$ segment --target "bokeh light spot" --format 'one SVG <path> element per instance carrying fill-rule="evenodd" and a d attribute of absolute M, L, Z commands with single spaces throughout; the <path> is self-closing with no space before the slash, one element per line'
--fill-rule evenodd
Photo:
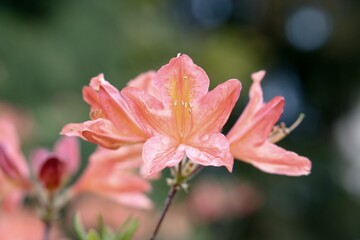
<path fill-rule="evenodd" d="M 191 5 L 192 14 L 198 23 L 204 26 L 209 27 L 216 27 L 224 23 L 230 16 L 232 9 L 232 2 L 229 0 L 192 0 Z"/>
<path fill-rule="evenodd" d="M 312 7 L 303 7 L 294 13 L 287 19 L 285 32 L 288 40 L 293 46 L 301 50 L 306 51 L 311 51 L 316 50 L 320 48 L 326 43 L 329 38 L 331 30 L 330 21 L 327 15 L 323 10 Z"/>

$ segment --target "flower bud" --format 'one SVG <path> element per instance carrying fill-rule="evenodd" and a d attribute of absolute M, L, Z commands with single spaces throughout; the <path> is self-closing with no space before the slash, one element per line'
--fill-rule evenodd
<path fill-rule="evenodd" d="M 43 164 L 40 169 L 38 173 L 38 178 L 44 187 L 46 189 L 50 192 L 52 192 L 58 189 L 62 183 L 66 171 L 64 163 L 59 159 L 58 158 L 53 156 L 54 157 L 49 157 Z"/>

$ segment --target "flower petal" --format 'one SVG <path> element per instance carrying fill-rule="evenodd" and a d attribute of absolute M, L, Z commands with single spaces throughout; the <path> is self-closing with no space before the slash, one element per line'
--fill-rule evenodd
<path fill-rule="evenodd" d="M 240 142 L 230 146 L 237 149 L 232 153 L 240 153 L 238 154 L 234 154 L 235 157 L 251 164 L 263 171 L 268 173 L 285 175 L 292 176 L 309 175 L 311 168 L 311 163 L 308 158 L 299 155 L 293 152 L 288 151 L 269 142 L 266 142 L 261 145 L 256 146 L 254 145 Z"/>
<path fill-rule="evenodd" d="M 133 153 L 132 150 L 133 146 L 137 147 L 135 152 L 139 152 L 141 144 L 136 145 L 126 146 L 117 150 L 111 150 L 99 148 L 90 157 L 89 163 L 84 172 L 76 183 L 72 189 L 72 193 L 89 192 L 109 198 L 126 205 L 134 207 L 148 208 L 152 205 L 150 201 L 143 193 L 151 190 L 151 185 L 146 180 L 135 174 L 135 171 L 139 165 L 137 158 L 133 159 L 126 153 Z M 127 151 L 118 151 L 123 148 L 127 148 Z M 119 156 L 116 162 L 115 156 Z M 110 156 L 110 160 L 106 158 Z M 130 163 L 134 161 L 134 165 Z"/>
<path fill-rule="evenodd" d="M 262 89 L 260 84 L 266 72 L 264 71 L 260 71 L 252 74 L 253 83 L 251 86 L 249 95 L 250 99 L 245 109 L 233 127 L 227 135 L 230 142 L 235 140 L 239 138 L 248 131 L 249 128 L 254 125 L 254 118 L 258 111 L 262 108 L 264 104 L 263 99 L 263 94 Z"/>
<path fill-rule="evenodd" d="M 149 71 L 139 75 L 135 78 L 131 80 L 127 83 L 127 86 L 137 88 L 142 90 L 151 95 L 159 100 L 161 100 L 161 97 L 159 89 L 156 87 L 155 86 L 155 80 L 154 80 L 156 72 L 154 71 Z"/>
<path fill-rule="evenodd" d="M 150 95 L 139 89 L 127 87 L 120 92 L 126 101 L 133 113 L 137 120 L 141 125 L 144 130 L 148 135 L 161 134 L 169 134 L 174 132 L 173 127 L 171 123 L 171 115 L 169 111 L 164 109 L 162 103 L 154 97 Z"/>
<path fill-rule="evenodd" d="M 196 99 L 200 98 L 207 93 L 209 86 L 209 79 L 204 70 L 198 66 L 194 64 L 191 58 L 184 54 L 177 57 L 171 59 L 170 62 L 159 69 L 155 77 L 155 85 L 160 89 L 163 103 L 166 108 L 171 107 L 174 103 L 181 104 L 181 102 L 185 102 L 189 103 Z"/>
<path fill-rule="evenodd" d="M 66 169 L 70 175 L 75 174 L 75 173 L 78 169 L 81 160 L 80 159 L 80 148 L 79 143 L 77 138 L 71 137 L 63 137 L 59 140 L 58 140 L 54 147 L 54 152 L 56 156 L 60 158 L 60 160 L 64 161 L 65 166 L 66 164 Z"/>
<path fill-rule="evenodd" d="M 67 124 L 69 125 L 64 126 L 61 132 L 62 135 L 71 136 L 75 136 L 80 137 L 88 141 L 110 149 L 115 149 L 125 144 L 132 143 L 142 142 L 144 138 L 135 136 L 130 133 L 126 132 L 125 133 L 120 131 L 114 126 L 110 120 L 100 118 L 92 121 L 87 121 L 83 123 Z"/>
<path fill-rule="evenodd" d="M 14 125 L 11 121 L 10 119 L 5 118 L 1 118 L 0 121 L 0 142 L 7 145 L 12 147 L 13 148 L 18 150 L 20 147 L 20 143 L 18 135 Z"/>
<path fill-rule="evenodd" d="M 150 177 L 155 174 L 159 172 L 165 168 L 174 166 L 180 162 L 184 158 L 185 154 L 185 145 L 180 145 L 172 139 L 166 136 L 158 135 L 151 138 L 145 142 L 143 149 L 143 158 L 144 164 L 142 172 L 146 177 Z"/>
<path fill-rule="evenodd" d="M 225 166 L 230 173 L 232 170 L 234 159 L 229 151 L 229 145 L 228 141 L 224 135 L 220 133 L 209 134 L 204 136 L 196 142 L 196 144 L 190 146 L 186 146 L 186 154 L 190 160 L 198 164 L 205 166 Z"/>
<path fill-rule="evenodd" d="M 10 179 L 16 181 L 21 182 L 23 178 L 23 176 L 20 171 L 17 165 L 15 160 L 8 154 L 4 146 L 2 145 L 0 145 L 0 168 L 5 175 Z"/>
<path fill-rule="evenodd" d="M 12 180 L 17 180 L 21 182 L 26 182 L 25 180 L 29 174 L 29 171 L 26 162 L 25 158 L 22 153 L 20 149 L 20 145 L 17 133 L 14 125 L 9 120 L 4 118 L 5 119 L 0 119 L 0 167 L 4 172 L 7 175 L 11 178 L 15 178 Z"/>
<path fill-rule="evenodd" d="M 215 132 L 219 132 L 228 119 L 229 116 L 239 96 L 241 87 L 241 83 L 237 80 L 233 79 L 235 80 L 230 80 L 217 86 L 214 90 L 211 91 L 202 98 L 201 98 L 199 102 L 195 103 L 192 109 L 194 118 L 194 125 L 193 130 L 194 134 L 202 135 L 204 133 Z"/>
<path fill-rule="evenodd" d="M 250 141 L 254 144 L 260 144 L 266 141 L 273 127 L 280 117 L 283 112 L 285 102 L 283 98 L 279 96 L 277 96 L 264 105 L 261 109 L 251 116 L 246 116 L 244 112 L 237 122 L 229 132 L 226 136 L 231 144 L 237 141 Z M 245 138 L 247 140 L 241 140 Z"/>
<path fill-rule="evenodd" d="M 230 144 L 237 141 L 245 141 L 252 142 L 252 144 L 261 144 L 267 140 L 276 122 L 278 122 L 281 115 L 283 113 L 285 101 L 282 97 L 275 97 L 262 107 L 253 117 L 251 122 L 244 123 L 244 125 L 240 125 L 236 124 L 234 126 L 227 135 L 227 137 L 229 140 Z"/>
<path fill-rule="evenodd" d="M 130 168 L 135 168 L 140 166 L 142 162 L 142 153 L 143 145 L 141 142 L 140 144 L 136 144 L 126 145 L 114 150 L 107 149 L 99 147 L 93 154 L 92 153 L 89 160 L 94 163 L 100 163 L 104 164 L 117 163 L 122 162 L 121 166 L 123 167 Z"/>
<path fill-rule="evenodd" d="M 109 84 L 108 86 L 100 85 L 100 90 L 99 95 L 102 106 L 108 117 L 114 125 L 126 135 L 133 135 L 134 137 L 141 138 L 145 141 L 147 138 L 146 136 L 135 119 L 132 115 L 125 101 L 120 94 L 118 90 Z"/>
<path fill-rule="evenodd" d="M 153 204 L 151 201 L 145 194 L 141 193 L 133 192 L 128 192 L 130 193 L 114 194 L 107 194 L 103 195 L 121 204 L 131 207 L 145 209 L 151 209 L 153 208 Z"/>
<path fill-rule="evenodd" d="M 37 148 L 32 152 L 30 157 L 31 163 L 32 168 L 36 176 L 37 175 L 38 175 L 42 166 L 46 160 L 47 159 L 52 155 L 54 154 L 44 148 Z"/>

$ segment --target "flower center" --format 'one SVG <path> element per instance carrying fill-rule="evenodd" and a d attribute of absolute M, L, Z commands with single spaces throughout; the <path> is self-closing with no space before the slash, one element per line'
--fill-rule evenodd
<path fill-rule="evenodd" d="M 183 76 L 178 79 L 173 79 L 171 86 L 171 99 L 172 111 L 174 115 L 175 122 L 175 126 L 177 126 L 178 137 L 183 140 L 191 131 L 193 124 L 192 116 L 191 93 L 191 78 L 188 78 L 188 76 Z"/>

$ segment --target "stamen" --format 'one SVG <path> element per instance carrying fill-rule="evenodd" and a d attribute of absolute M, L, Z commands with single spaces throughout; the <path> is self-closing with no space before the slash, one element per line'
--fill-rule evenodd
<path fill-rule="evenodd" d="M 305 116 L 303 113 L 301 113 L 296 121 L 288 128 L 286 126 L 284 122 L 282 122 L 278 125 L 274 125 L 273 129 L 268 138 L 269 141 L 273 143 L 276 143 L 280 141 L 286 137 L 288 135 L 297 127 L 298 127 L 303 120 Z"/>

